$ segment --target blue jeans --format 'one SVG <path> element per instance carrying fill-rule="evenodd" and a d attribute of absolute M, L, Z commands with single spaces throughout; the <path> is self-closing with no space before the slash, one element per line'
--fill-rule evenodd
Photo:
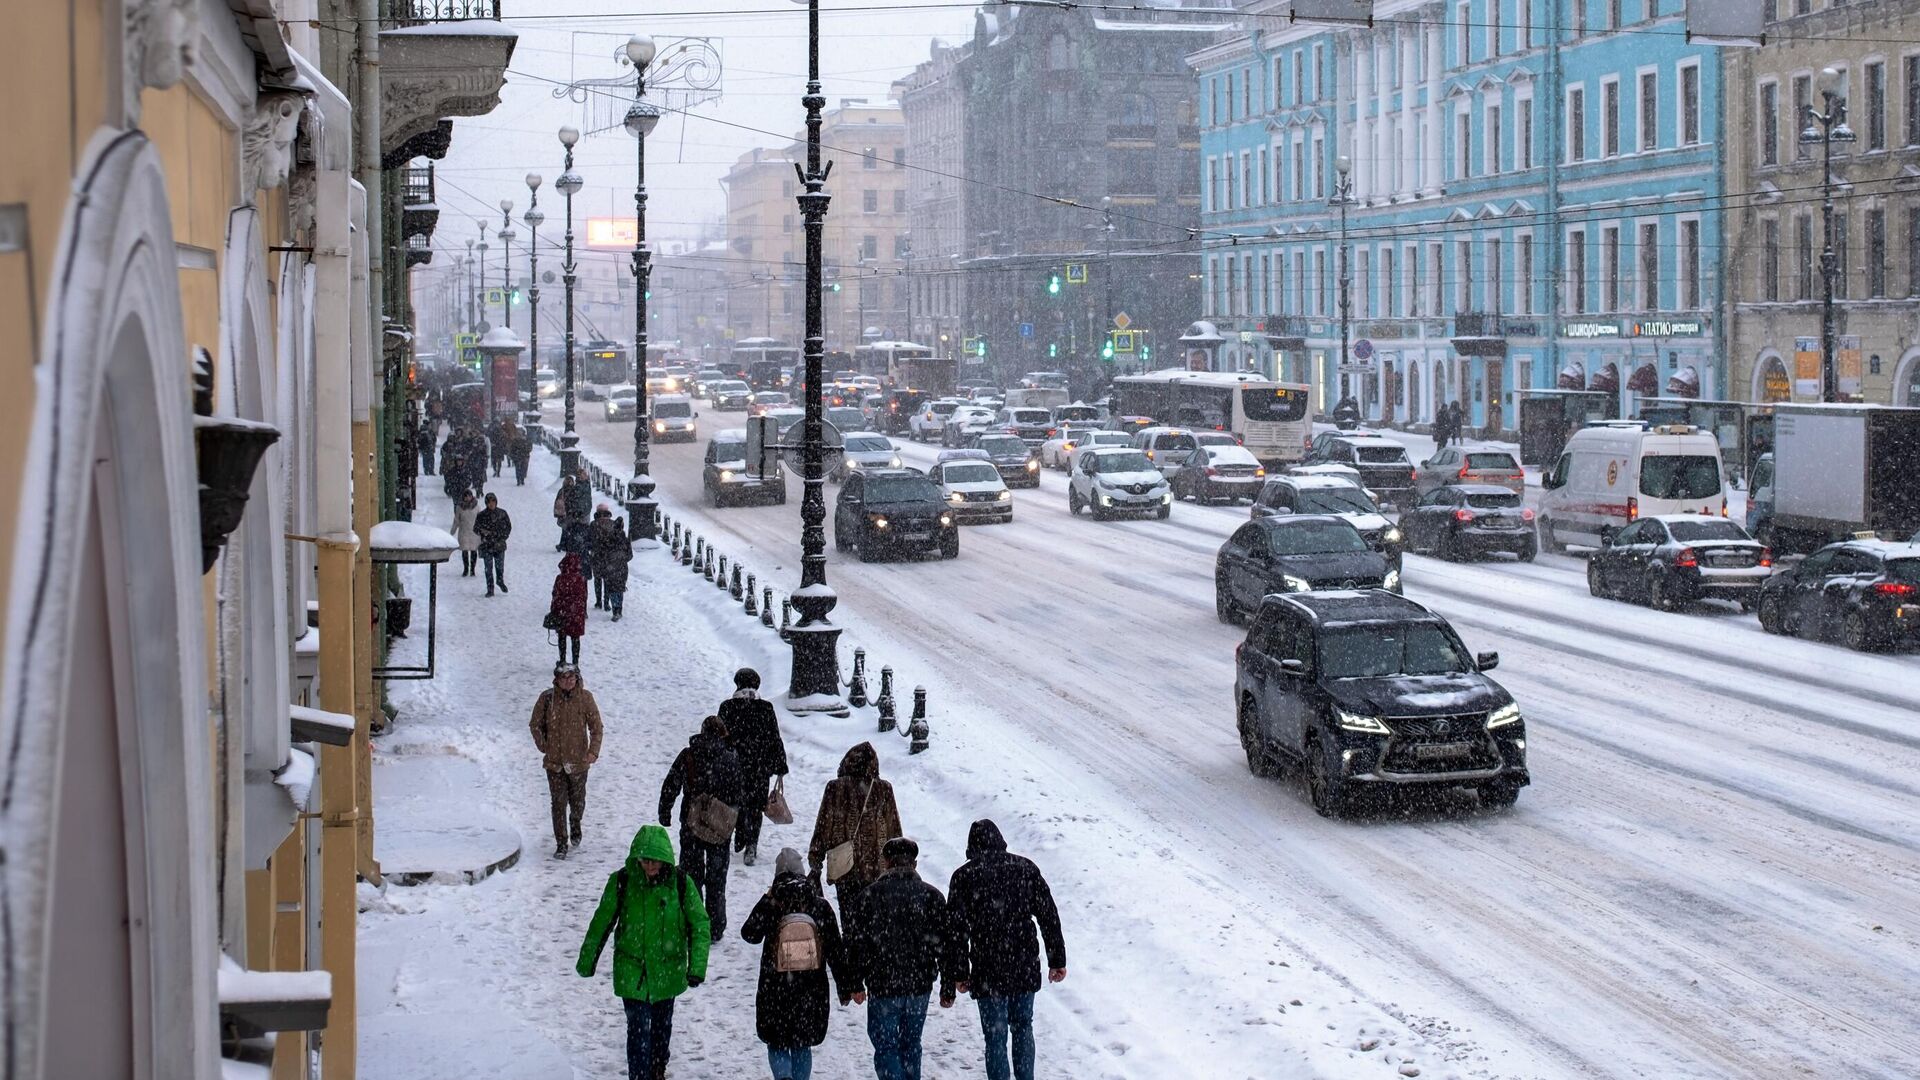
<path fill-rule="evenodd" d="M 488 590 L 494 589 L 496 585 L 504 589 L 506 585 L 504 578 L 504 552 L 491 552 L 481 551 L 480 556 L 484 570 Z"/>
<path fill-rule="evenodd" d="M 922 1036 L 929 1002 L 928 995 L 868 998 L 868 1035 L 874 1049 L 874 1062 L 877 1080 L 918 1080 L 921 1076 Z"/>
<path fill-rule="evenodd" d="M 811 1047 L 775 1047 L 769 1046 L 767 1051 L 769 1063 L 774 1080 L 810 1080 L 811 1070 Z"/>
<path fill-rule="evenodd" d="M 652 1080 L 663 1072 L 669 1056 L 675 999 L 670 998 L 660 1002 L 649 1003 L 634 999 L 623 999 L 627 1023 L 628 1080 Z"/>
<path fill-rule="evenodd" d="M 1003 997 L 979 997 L 976 1001 L 986 1042 L 986 1072 L 988 1080 L 1033 1080 L 1035 1067 L 1035 1051 L 1032 1028 L 1034 994 L 1027 993 Z M 1009 1044 L 1011 1040 L 1011 1072 L 1009 1066 Z"/>

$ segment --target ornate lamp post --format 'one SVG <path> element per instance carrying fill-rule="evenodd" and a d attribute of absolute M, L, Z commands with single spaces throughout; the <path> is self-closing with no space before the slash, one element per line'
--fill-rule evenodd
<path fill-rule="evenodd" d="M 1853 143 L 1857 137 L 1846 123 L 1846 86 L 1844 74 L 1834 67 L 1826 67 L 1819 73 L 1818 86 L 1826 107 L 1824 113 L 1807 106 L 1799 141 L 1804 145 L 1820 144 L 1823 148 L 1823 248 L 1820 259 L 1823 282 L 1822 320 L 1821 401 L 1830 403 L 1838 400 L 1839 394 L 1836 361 L 1836 315 L 1834 305 L 1835 282 L 1839 269 L 1835 245 L 1835 208 L 1833 194 L 1833 143 Z"/>
<path fill-rule="evenodd" d="M 820 43 L 819 0 L 794 0 L 808 8 L 808 80 L 802 100 L 807 131 L 807 157 L 804 171 L 795 166 L 804 189 L 796 198 L 804 221 L 806 276 L 803 353 L 805 377 L 802 463 L 803 495 L 801 502 L 802 575 L 800 587 L 791 596 L 800 617 L 787 636 L 792 650 L 789 709 L 845 716 L 849 711 L 840 696 L 837 655 L 838 630 L 828 618 L 838 599 L 827 583 L 824 528 L 822 375 L 824 347 L 821 302 L 824 221 L 831 198 L 823 191 L 832 163 L 822 164 L 820 143 L 824 103 L 819 71 Z"/>
<path fill-rule="evenodd" d="M 634 473 L 628 491 L 627 505 L 630 539 L 651 540 L 656 538 L 655 521 L 656 506 L 651 496 L 656 486 L 650 475 L 650 439 L 647 396 L 648 358 L 648 301 L 650 290 L 650 252 L 646 246 L 645 143 L 660 120 L 660 110 L 644 100 L 647 72 L 656 54 L 656 45 L 650 37 L 636 33 L 626 45 L 626 56 L 636 69 L 635 98 L 624 119 L 625 128 L 635 137 L 637 166 L 635 196 L 636 238 L 632 257 L 636 300 L 635 346 L 636 374 Z"/>
<path fill-rule="evenodd" d="M 523 425 L 539 422 L 539 406 L 538 375 L 540 367 L 540 356 L 538 348 L 538 314 L 539 284 L 537 264 L 537 229 L 544 221 L 544 214 L 537 207 L 537 192 L 543 181 L 539 174 L 529 172 L 524 179 L 530 191 L 530 204 L 522 219 L 529 227 L 529 279 L 530 285 L 528 297 L 530 307 L 529 328 L 529 370 L 533 373 L 534 396 L 531 408 L 523 420 Z"/>
<path fill-rule="evenodd" d="M 1339 269 L 1340 346 L 1339 383 L 1343 400 L 1350 393 L 1348 367 L 1349 363 L 1351 271 L 1347 237 L 1348 208 L 1355 202 L 1350 159 L 1345 155 L 1339 155 L 1335 165 L 1337 176 L 1329 205 L 1338 207 L 1340 214 L 1340 232 Z"/>
<path fill-rule="evenodd" d="M 565 362 L 564 421 L 560 455 L 562 475 L 576 475 L 579 468 L 578 436 L 575 427 L 576 390 L 574 288 L 576 280 L 576 265 L 574 260 L 572 198 L 583 186 L 583 180 L 573 169 L 573 149 L 579 139 L 579 129 L 570 125 L 559 128 L 558 137 L 564 149 L 564 169 L 555 186 L 564 197 L 566 225 L 563 269 Z"/>
<path fill-rule="evenodd" d="M 510 281 L 510 243 L 517 235 L 511 224 L 511 212 L 514 202 L 509 199 L 502 199 L 499 204 L 502 214 L 502 226 L 497 234 L 502 250 L 502 268 L 503 326 L 511 329 L 511 311 L 512 293 Z"/>

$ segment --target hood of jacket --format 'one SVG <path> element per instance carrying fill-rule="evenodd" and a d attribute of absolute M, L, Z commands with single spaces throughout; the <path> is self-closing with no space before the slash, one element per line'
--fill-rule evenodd
<path fill-rule="evenodd" d="M 870 742 L 862 742 L 849 749 L 843 757 L 838 770 L 838 777 L 863 780 L 872 780 L 879 776 L 879 764 L 877 752 Z"/>
<path fill-rule="evenodd" d="M 675 861 L 671 838 L 666 828 L 656 824 L 649 824 L 641 827 L 632 841 L 628 859 L 629 866 L 637 872 L 642 872 L 639 863 L 643 860 L 652 860 L 672 865 Z"/>
<path fill-rule="evenodd" d="M 583 574 L 582 561 L 577 553 L 569 552 L 564 556 L 559 565 L 559 569 L 562 573 Z"/>
<path fill-rule="evenodd" d="M 732 754 L 732 749 L 725 736 L 703 731 L 690 736 L 688 746 L 695 754 L 710 755 L 724 752 Z"/>
<path fill-rule="evenodd" d="M 988 854 L 1005 852 L 1007 848 L 1006 842 L 996 824 L 989 819 L 981 819 L 974 822 L 970 828 L 966 852 L 966 856 L 969 860 L 976 859 Z"/>

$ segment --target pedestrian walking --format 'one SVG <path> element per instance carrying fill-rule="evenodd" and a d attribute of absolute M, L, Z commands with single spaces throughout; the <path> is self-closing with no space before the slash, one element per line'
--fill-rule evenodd
<path fill-rule="evenodd" d="M 553 586 L 550 609 L 546 616 L 545 627 L 558 633 L 559 662 L 568 662 L 568 648 L 571 641 L 572 663 L 579 663 L 580 641 L 585 629 L 587 588 L 578 555 L 570 553 L 562 558 Z"/>
<path fill-rule="evenodd" d="M 574 484 L 565 490 L 566 499 L 565 504 L 566 517 L 571 522 L 583 525 L 590 523 L 593 506 L 593 493 L 590 474 L 583 466 L 578 472 Z"/>
<path fill-rule="evenodd" d="M 587 531 L 587 558 L 592 576 L 594 608 L 598 610 L 611 610 L 606 595 L 604 574 L 618 558 L 617 548 L 625 545 L 625 530 L 615 525 L 611 509 L 603 503 L 596 510 Z"/>
<path fill-rule="evenodd" d="M 510 428 L 509 456 L 515 473 L 516 486 L 524 486 L 529 469 L 532 446 L 531 436 L 523 426 L 511 423 Z"/>
<path fill-rule="evenodd" d="M 662 826 L 672 825 L 674 801 L 680 802 L 681 868 L 689 874 L 699 891 L 716 935 L 724 933 L 726 876 L 730 859 L 729 844 L 739 807 L 740 776 L 737 758 L 727 742 L 727 730 L 717 716 L 708 716 L 674 761 L 661 787 L 658 818 Z"/>
<path fill-rule="evenodd" d="M 886 871 L 858 896 L 847 932 L 855 998 L 868 1009 L 867 1023 L 877 1080 L 918 1080 L 921 1075 L 922 1036 L 931 993 L 938 980 L 943 1008 L 955 1002 L 955 984 L 948 966 L 948 904 L 938 888 L 922 879 L 917 872 L 918 845 L 909 838 L 894 837 L 882 847 Z"/>
<path fill-rule="evenodd" d="M 572 475 L 563 475 L 561 479 L 561 487 L 554 500 L 552 512 L 559 537 L 555 551 L 565 551 L 567 524 L 567 508 L 569 497 L 569 490 L 577 481 Z"/>
<path fill-rule="evenodd" d="M 578 975 L 592 977 L 609 937 L 614 940 L 613 987 L 624 1006 L 627 1023 L 627 1059 L 629 1080 L 664 1080 L 670 1055 L 674 1007 L 678 996 L 704 983 L 712 935 L 707 914 L 687 875 L 673 865 L 673 848 L 666 830 L 658 825 L 644 825 L 634 837 L 626 863 L 609 876 L 583 942 L 576 965 Z"/>
<path fill-rule="evenodd" d="M 451 428 L 440 450 L 440 470 L 443 480 L 443 487 L 450 498 L 456 496 L 459 488 L 465 481 L 466 471 L 463 455 L 463 439 L 458 428 Z"/>
<path fill-rule="evenodd" d="M 788 847 L 776 856 L 774 882 L 745 920 L 740 936 L 749 944 L 762 944 L 756 1000 L 756 1034 L 766 1046 L 773 1080 L 811 1080 L 812 1048 L 825 1041 L 829 1017 L 829 974 L 843 1005 L 852 1001 L 853 985 L 843 935 L 831 905 L 815 892 L 806 876 L 806 865 L 800 853 Z"/>
<path fill-rule="evenodd" d="M 507 435 L 506 422 L 497 418 L 489 426 L 486 432 L 489 459 L 491 463 L 493 477 L 500 477 L 503 465 L 507 457 L 509 439 Z"/>
<path fill-rule="evenodd" d="M 773 778 L 787 776 L 789 768 L 777 716 L 772 704 L 759 696 L 761 677 L 755 669 L 742 667 L 734 675 L 735 693 L 718 707 L 717 714 L 728 730 L 730 743 L 738 756 L 742 778 L 742 796 L 733 849 L 741 853 L 744 865 L 753 866 L 757 858 L 757 845 L 769 798 L 769 786 Z"/>
<path fill-rule="evenodd" d="M 485 496 L 485 507 L 475 517 L 473 527 L 479 539 L 478 553 L 484 566 L 487 585 L 486 596 L 493 597 L 496 585 L 501 593 L 509 592 L 504 576 L 504 556 L 512 527 L 510 516 L 498 503 L 497 495 L 490 493 Z"/>
<path fill-rule="evenodd" d="M 1448 428 L 1450 440 L 1457 445 L 1463 443 L 1468 424 L 1466 409 L 1462 401 L 1456 400 L 1451 405 L 1451 414 Z"/>
<path fill-rule="evenodd" d="M 536 748 L 541 752 L 548 783 L 556 859 L 565 859 L 571 849 L 580 847 L 589 768 L 596 763 L 602 746 L 603 722 L 593 694 L 584 687 L 577 665 L 561 663 L 554 667 L 553 685 L 541 693 L 534 706 L 529 726 Z"/>
<path fill-rule="evenodd" d="M 622 618 L 631 562 L 634 552 L 623 518 L 612 518 L 610 527 L 604 537 L 596 536 L 593 556 L 595 565 L 594 584 L 597 593 L 603 585 L 612 621 L 617 622 Z"/>
<path fill-rule="evenodd" d="M 480 510 L 478 502 L 472 490 L 463 490 L 455 500 L 452 521 L 449 530 L 455 536 L 461 555 L 462 577 L 474 576 L 478 569 L 478 554 L 480 538 L 475 525 Z"/>
<path fill-rule="evenodd" d="M 878 754 L 870 743 L 862 742 L 845 753 L 836 777 L 825 786 L 808 854 L 813 871 L 835 887 L 842 924 L 849 922 L 849 910 L 861 892 L 884 872 L 882 849 L 885 840 L 903 834 L 891 784 L 879 777 Z"/>
<path fill-rule="evenodd" d="M 435 471 L 435 449 L 437 433 L 437 421 L 430 411 L 421 417 L 416 435 L 416 442 L 420 457 L 420 470 L 422 475 L 433 475 Z"/>
<path fill-rule="evenodd" d="M 970 991 L 977 1005 L 986 1045 L 986 1080 L 1033 1080 L 1036 1056 L 1032 1025 L 1034 995 L 1041 989 L 1040 944 L 1044 940 L 1048 980 L 1057 983 L 1066 978 L 1066 953 L 1058 911 L 1044 876 L 1031 860 L 1009 853 L 999 828 L 989 819 L 980 819 L 970 827 L 965 863 L 952 874 L 947 894 L 951 938 L 949 975 L 960 992 Z"/>

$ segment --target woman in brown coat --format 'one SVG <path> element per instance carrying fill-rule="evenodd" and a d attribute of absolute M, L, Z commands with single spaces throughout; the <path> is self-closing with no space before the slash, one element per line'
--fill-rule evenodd
<path fill-rule="evenodd" d="M 881 849 L 887 841 L 903 833 L 891 783 L 879 778 L 878 754 L 870 743 L 863 742 L 850 749 L 843 758 L 836 778 L 825 787 L 809 849 L 809 862 L 815 874 L 823 874 L 828 852 L 842 843 L 853 843 L 853 866 L 843 875 L 833 880 L 843 929 L 848 928 L 847 913 L 859 894 L 886 871 Z"/>

